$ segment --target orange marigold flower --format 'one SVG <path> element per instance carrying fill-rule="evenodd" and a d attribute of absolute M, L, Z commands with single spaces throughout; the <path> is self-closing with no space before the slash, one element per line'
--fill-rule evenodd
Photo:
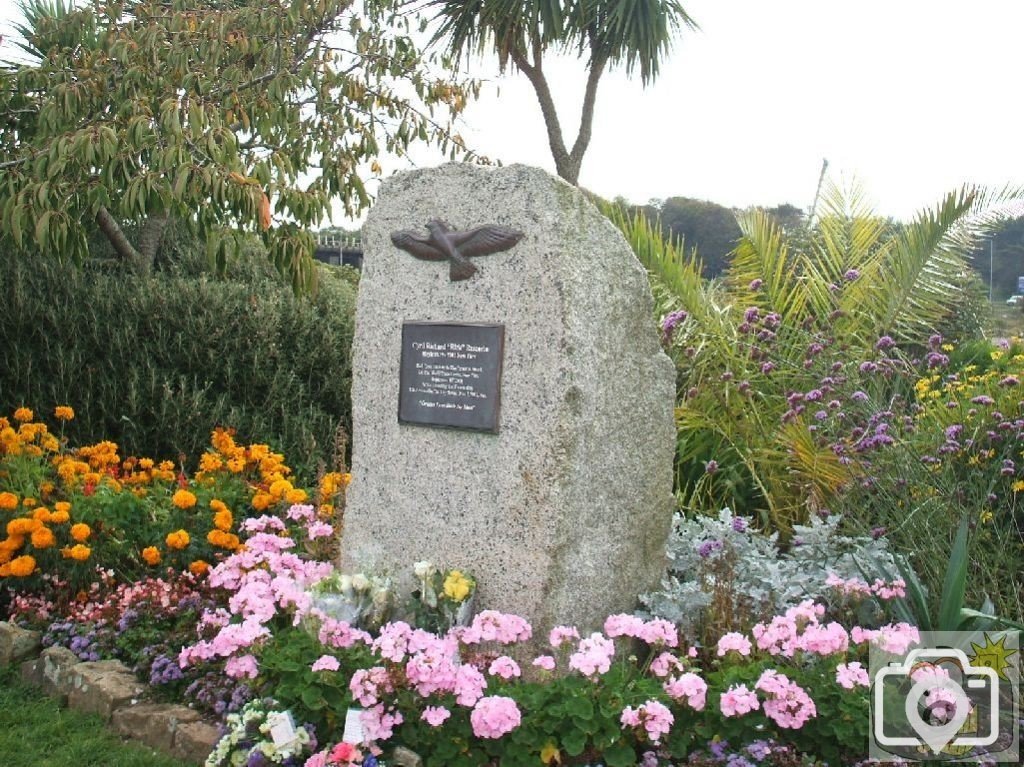
<path fill-rule="evenodd" d="M 30 575 L 35 571 L 36 565 L 36 560 L 31 555 L 26 555 L 13 559 L 7 566 L 10 570 L 10 574 L 15 577 L 26 577 Z"/>
<path fill-rule="evenodd" d="M 6 492 L 0 492 L 0 510 L 5 510 L 9 511 L 17 509 L 19 504 L 18 497 L 15 493 L 4 491 Z"/>
<path fill-rule="evenodd" d="M 166 544 L 169 548 L 181 550 L 188 546 L 190 542 L 190 536 L 185 530 L 180 529 L 167 535 L 165 540 Z"/>
<path fill-rule="evenodd" d="M 31 534 L 42 525 L 38 520 L 28 518 L 17 518 L 7 523 L 6 530 L 9 537 L 32 535 Z"/>
<path fill-rule="evenodd" d="M 196 496 L 188 490 L 180 489 L 172 495 L 172 503 L 177 507 L 181 509 L 188 509 L 194 507 L 197 502 Z"/>
<path fill-rule="evenodd" d="M 227 462 L 227 468 L 233 473 L 241 473 L 245 468 L 245 459 L 240 457 L 232 457 Z"/>
<path fill-rule="evenodd" d="M 85 561 L 90 557 L 91 553 L 90 547 L 81 544 L 77 544 L 67 549 L 62 550 L 64 556 L 80 562 Z"/>
<path fill-rule="evenodd" d="M 71 503 L 64 501 L 61 501 L 54 503 L 54 508 L 57 513 L 69 513 L 71 509 Z"/>
<path fill-rule="evenodd" d="M 39 486 L 41 496 L 46 496 L 51 494 L 55 491 L 55 486 L 52 482 L 44 481 Z"/>
<path fill-rule="evenodd" d="M 34 414 L 32 410 L 26 407 L 21 407 L 16 409 L 13 415 L 14 419 L 20 422 L 28 422 L 33 420 Z M 34 561 L 33 566 L 34 568 Z"/>
<path fill-rule="evenodd" d="M 20 549 L 24 544 L 25 536 L 17 535 L 15 536 L 10 536 L 0 541 L 0 551 L 4 551 L 11 553 Z"/>
<path fill-rule="evenodd" d="M 147 458 L 141 458 L 138 463 L 140 469 L 148 471 L 154 467 L 154 463 L 153 459 Z"/>
<path fill-rule="evenodd" d="M 272 496 L 264 492 L 261 491 L 256 493 L 252 499 L 251 503 L 254 509 L 258 511 L 264 511 L 269 507 L 274 499 Z"/>
<path fill-rule="evenodd" d="M 214 514 L 214 526 L 221 531 L 229 532 L 233 524 L 233 515 L 226 507 Z"/>
<path fill-rule="evenodd" d="M 210 507 L 215 513 L 218 512 L 229 510 L 226 504 L 222 501 L 218 499 L 212 499 L 210 502 Z"/>
<path fill-rule="evenodd" d="M 71 420 L 75 417 L 75 413 L 72 407 L 68 406 L 56 406 L 54 414 L 58 420 L 67 421 Z"/>
<path fill-rule="evenodd" d="M 156 547 L 151 546 L 145 548 L 140 552 L 143 559 L 148 565 L 153 566 L 158 565 L 161 560 L 161 555 L 159 551 Z"/>
<path fill-rule="evenodd" d="M 86 523 L 77 523 L 71 527 L 70 532 L 71 535 L 74 540 L 80 543 L 84 543 L 91 536 L 91 528 Z"/>
<path fill-rule="evenodd" d="M 34 507 L 38 505 L 37 499 L 30 497 L 25 497 L 22 502 L 22 506 L 27 508 L 30 507 Z"/>
<path fill-rule="evenodd" d="M 286 493 L 290 492 L 293 488 L 292 484 L 288 480 L 282 479 L 276 480 L 270 485 L 269 490 L 270 495 L 276 500 L 282 499 Z"/>
<path fill-rule="evenodd" d="M 43 549 L 48 548 L 54 545 L 56 541 L 52 530 L 44 526 L 42 526 L 32 533 L 30 539 L 34 548 L 39 549 Z"/>
<path fill-rule="evenodd" d="M 213 546 L 231 551 L 235 550 L 239 547 L 240 543 L 239 539 L 236 535 L 228 533 L 218 529 L 214 529 L 209 532 L 207 536 L 207 541 Z"/>
<path fill-rule="evenodd" d="M 50 522 L 52 515 L 49 509 L 44 506 L 40 506 L 33 511 L 32 518 L 44 524 Z"/>
<path fill-rule="evenodd" d="M 200 577 L 206 574 L 209 569 L 209 564 L 202 560 L 195 560 L 189 566 L 189 570 L 194 576 Z"/>
<path fill-rule="evenodd" d="M 307 492 L 299 487 L 290 491 L 285 494 L 285 500 L 291 504 L 300 504 L 307 500 L 308 496 Z"/>
<path fill-rule="evenodd" d="M 218 455 L 214 453 L 207 452 L 203 454 L 200 460 L 199 469 L 203 472 L 215 472 L 222 468 L 224 463 L 222 458 Z"/>
<path fill-rule="evenodd" d="M 55 511 L 50 515 L 49 524 L 62 524 L 67 523 L 70 519 L 69 514 L 65 511 Z"/>

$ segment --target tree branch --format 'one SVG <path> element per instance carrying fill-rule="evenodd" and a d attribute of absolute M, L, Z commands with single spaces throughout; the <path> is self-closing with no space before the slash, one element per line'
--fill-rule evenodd
<path fill-rule="evenodd" d="M 146 262 L 145 257 L 130 243 L 120 226 L 110 213 L 106 207 L 101 206 L 97 212 L 96 219 L 98 226 L 108 239 L 116 252 L 123 260 L 131 265 L 133 269 L 142 274 L 148 274 L 150 264 Z"/>
<path fill-rule="evenodd" d="M 515 65 L 526 75 L 534 89 L 540 106 L 547 131 L 549 144 L 559 176 L 573 185 L 577 184 L 578 168 L 573 172 L 571 159 L 565 145 L 556 109 L 549 86 L 540 66 L 541 61 L 535 45 L 535 54 L 537 58 L 533 65 L 528 61 L 522 51 L 514 47 L 510 49 L 510 55 Z"/>

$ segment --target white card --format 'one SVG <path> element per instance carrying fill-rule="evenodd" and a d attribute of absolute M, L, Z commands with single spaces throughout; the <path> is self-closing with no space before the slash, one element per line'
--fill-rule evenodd
<path fill-rule="evenodd" d="M 362 709 L 356 708 L 349 708 L 346 713 L 344 730 L 341 741 L 355 745 L 359 745 L 363 743 L 364 737 L 363 728 L 361 723 L 360 716 Z"/>
<path fill-rule="evenodd" d="M 270 726 L 270 735 L 276 748 L 283 748 L 292 744 L 297 738 L 294 722 L 290 712 L 276 712 L 268 715 L 268 722 Z"/>

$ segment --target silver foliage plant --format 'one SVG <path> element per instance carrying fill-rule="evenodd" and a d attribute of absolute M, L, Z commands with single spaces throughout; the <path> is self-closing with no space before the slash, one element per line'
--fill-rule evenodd
<path fill-rule="evenodd" d="M 777 534 L 765 535 L 752 528 L 745 519 L 724 507 L 717 516 L 699 515 L 691 519 L 677 512 L 667 546 L 668 567 L 659 589 L 640 597 L 647 613 L 672 621 L 689 635 L 698 634 L 719 591 L 728 591 L 737 619 L 746 616 L 764 621 L 809 598 L 829 605 L 837 599 L 826 580 L 831 573 L 842 579 L 871 580 L 875 574 L 900 572 L 885 537 L 841 535 L 838 530 L 840 517 L 812 518 L 810 525 L 795 525 L 790 548 L 783 553 L 778 546 Z M 861 610 L 870 610 L 872 605 L 864 604 Z M 872 616 L 865 614 L 862 618 L 870 622 Z"/>

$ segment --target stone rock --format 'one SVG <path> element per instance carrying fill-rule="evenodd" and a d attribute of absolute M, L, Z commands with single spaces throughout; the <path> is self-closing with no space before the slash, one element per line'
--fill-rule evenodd
<path fill-rule="evenodd" d="M 664 566 L 664 547 L 671 523 L 675 372 L 660 346 L 646 274 L 621 234 L 577 189 L 537 169 L 517 165 L 498 169 L 455 164 L 393 176 L 384 184 L 363 230 L 365 264 L 359 291 L 353 355 L 353 481 L 348 490 L 341 561 L 344 571 L 389 571 L 403 594 L 412 589 L 412 562 L 425 559 L 470 571 L 479 581 L 478 607 L 520 614 L 530 620 L 538 637 L 556 624 L 574 624 L 586 630 L 599 628 L 607 614 L 634 610 L 638 595 L 656 585 Z M 498 434 L 404 424 L 397 421 L 402 328 L 403 321 L 504 324 L 504 351 Z M 425 235 L 424 224 L 437 217 L 459 230 L 495 223 L 523 231 L 523 239 L 507 251 L 472 259 L 479 271 L 467 280 L 452 282 L 446 262 L 419 260 L 391 244 L 391 232 L 412 229 Z"/>
<path fill-rule="evenodd" d="M 36 655 L 39 649 L 41 636 L 40 632 L 28 630 L 7 622 L 0 622 L 0 667 L 5 667 L 12 664 L 16 664 Z"/>
<path fill-rule="evenodd" d="M 220 739 L 221 735 L 219 728 L 206 722 L 200 721 L 181 723 L 175 730 L 171 754 L 182 760 L 196 764 L 202 764 L 213 750 Z"/>
<path fill-rule="evenodd" d="M 199 721 L 200 715 L 195 711 L 180 705 L 144 703 L 124 706 L 114 711 L 111 721 L 114 728 L 119 734 L 139 741 L 152 748 L 171 753 L 176 731 L 182 724 Z"/>
<path fill-rule="evenodd" d="M 69 649 L 59 646 L 45 648 L 37 659 L 23 663 L 21 667 L 21 678 L 27 683 L 40 687 L 43 694 L 57 699 L 61 705 L 66 705 L 68 694 L 71 688 L 70 673 L 73 668 L 80 663 L 79 658 Z"/>
<path fill-rule="evenodd" d="M 82 662 L 73 667 L 66 676 L 70 687 L 68 694 L 68 706 L 87 713 L 94 713 L 109 721 L 114 711 L 119 708 L 139 699 L 146 689 L 125 666 L 118 661 Z"/>

